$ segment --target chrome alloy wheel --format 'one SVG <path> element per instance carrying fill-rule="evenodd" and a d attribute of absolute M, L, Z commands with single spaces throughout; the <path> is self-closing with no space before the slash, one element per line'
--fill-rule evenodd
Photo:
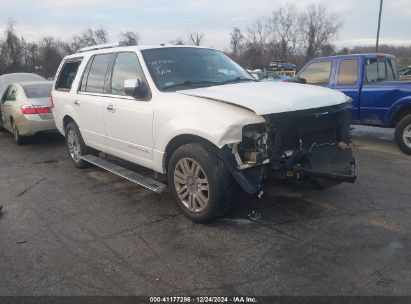
<path fill-rule="evenodd" d="M 197 213 L 203 211 L 207 207 L 209 200 L 209 186 L 207 177 L 203 169 L 198 162 L 189 158 L 183 158 L 177 162 L 174 171 L 174 182 L 176 191 L 179 198 L 186 208 L 193 212 Z"/>
<path fill-rule="evenodd" d="M 78 162 L 80 159 L 81 153 L 81 149 L 78 137 L 75 131 L 73 130 L 69 130 L 67 139 L 67 143 L 70 155 L 75 162 Z"/>
<path fill-rule="evenodd" d="M 404 128 L 403 135 L 403 140 L 406 145 L 411 148 L 411 124 L 409 125 Z"/>

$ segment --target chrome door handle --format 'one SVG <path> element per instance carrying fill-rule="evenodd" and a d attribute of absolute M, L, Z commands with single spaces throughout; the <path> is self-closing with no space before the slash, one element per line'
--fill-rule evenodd
<path fill-rule="evenodd" d="M 80 105 L 80 102 L 77 100 L 76 99 L 73 103 L 76 105 Z"/>
<path fill-rule="evenodd" d="M 114 110 L 114 106 L 111 104 L 109 104 L 106 109 L 109 111 L 113 111 Z"/>

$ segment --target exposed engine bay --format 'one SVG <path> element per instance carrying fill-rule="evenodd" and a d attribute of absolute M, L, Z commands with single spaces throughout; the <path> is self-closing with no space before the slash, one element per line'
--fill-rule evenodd
<path fill-rule="evenodd" d="M 313 181 L 319 186 L 325 188 L 343 182 L 355 182 L 355 163 L 350 145 L 349 135 L 351 120 L 351 102 L 339 105 L 321 108 L 276 114 L 264 115 L 266 122 L 262 124 L 248 125 L 243 128 L 243 139 L 241 143 L 229 145 L 220 152 L 237 182 L 249 193 L 254 193 L 260 190 L 266 184 L 276 182 L 296 182 L 301 183 L 308 180 Z"/>

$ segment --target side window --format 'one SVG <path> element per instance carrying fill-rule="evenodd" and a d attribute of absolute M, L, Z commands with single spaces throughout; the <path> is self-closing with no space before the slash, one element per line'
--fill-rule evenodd
<path fill-rule="evenodd" d="M 110 93 L 116 95 L 126 95 L 124 91 L 124 81 L 128 79 L 137 79 L 144 80 L 144 74 L 136 54 L 131 52 L 124 52 L 122 53 L 118 53 L 115 62 L 112 73 Z"/>
<path fill-rule="evenodd" d="M 111 58 L 112 54 L 103 54 L 101 55 L 95 55 L 94 58 L 90 59 L 91 64 L 89 70 L 88 75 L 86 75 L 88 69 L 86 69 L 83 78 L 80 90 L 84 92 L 97 93 L 104 93 L 104 89 L 107 69 Z"/>
<path fill-rule="evenodd" d="M 398 70 L 396 62 L 394 58 L 389 58 L 387 61 L 387 80 L 392 81 L 400 80 L 399 79 Z"/>
<path fill-rule="evenodd" d="M 394 81 L 399 79 L 398 75 L 397 66 L 395 60 L 390 58 L 369 58 L 366 62 L 366 67 L 365 71 L 366 75 L 366 82 L 371 83 L 375 82 L 390 81 Z"/>
<path fill-rule="evenodd" d="M 5 101 L 15 101 L 17 96 L 17 88 L 13 85 L 12 87 L 11 85 L 8 91 L 6 96 Z"/>
<path fill-rule="evenodd" d="M 73 82 L 77 73 L 81 60 L 71 61 L 70 60 L 66 62 L 65 63 L 62 68 L 56 84 L 56 90 L 70 90 Z"/>
<path fill-rule="evenodd" d="M 330 79 L 332 63 L 329 61 L 325 61 L 321 62 L 318 62 L 310 64 L 298 77 L 306 79 L 307 83 L 310 84 L 328 84 Z"/>
<path fill-rule="evenodd" d="M 340 63 L 339 67 L 339 71 L 337 83 L 340 85 L 353 85 L 357 83 L 358 75 L 358 60 L 356 59 L 352 59 L 348 60 L 342 60 Z"/>
<path fill-rule="evenodd" d="M 385 81 L 386 80 L 386 76 L 385 61 L 379 60 L 376 58 L 368 58 L 366 62 L 366 66 L 365 70 L 366 76 L 366 81 L 369 83 L 381 81 Z"/>

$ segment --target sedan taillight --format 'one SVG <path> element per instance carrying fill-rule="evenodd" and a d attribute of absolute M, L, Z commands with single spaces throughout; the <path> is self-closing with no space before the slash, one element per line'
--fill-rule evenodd
<path fill-rule="evenodd" d="M 23 105 L 25 106 L 21 106 L 22 115 L 23 114 L 40 114 L 51 113 L 50 107 L 46 106 L 41 106 Z"/>

